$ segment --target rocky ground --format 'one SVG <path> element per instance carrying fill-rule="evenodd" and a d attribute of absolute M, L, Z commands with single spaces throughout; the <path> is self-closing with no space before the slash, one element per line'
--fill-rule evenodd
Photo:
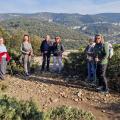
<path fill-rule="evenodd" d="M 70 83 L 68 79 L 54 73 L 40 73 L 39 70 L 34 74 L 27 80 L 23 79 L 25 78 L 21 76 L 13 76 L 7 75 L 5 80 L 0 82 L 1 94 L 7 94 L 8 96 L 17 98 L 19 100 L 32 100 L 36 103 L 38 107 L 44 111 L 45 111 L 53 107 L 64 105 L 75 107 L 88 111 L 92 112 L 96 118 L 96 120 L 120 120 L 120 94 L 113 91 L 106 95 L 96 92 L 96 90 L 88 85 L 84 82 L 77 82 L 77 84 L 75 79 L 72 79 Z"/>

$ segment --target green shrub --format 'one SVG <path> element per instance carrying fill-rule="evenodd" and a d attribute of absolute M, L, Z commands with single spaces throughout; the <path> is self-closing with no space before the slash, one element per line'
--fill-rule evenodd
<path fill-rule="evenodd" d="M 14 99 L 15 98 L 10 98 L 5 96 L 1 98 L 0 99 L 0 120 L 41 120 L 42 118 L 43 113 L 39 112 L 37 108 L 33 102 L 27 102 L 19 101 L 19 102 Z"/>
<path fill-rule="evenodd" d="M 86 77 L 87 73 L 86 62 L 86 58 L 84 52 L 83 53 L 84 49 L 82 48 L 78 51 L 80 52 L 70 53 L 67 58 L 67 59 L 64 60 L 64 74 L 68 76 L 68 75 L 71 76 L 77 76 L 81 78 L 83 78 L 83 81 Z"/>
<path fill-rule="evenodd" d="M 120 74 L 120 45 L 114 45 L 114 57 L 113 55 L 112 59 L 109 60 L 108 69 L 107 73 L 109 77 L 114 78 L 118 77 Z"/>
<path fill-rule="evenodd" d="M 11 57 L 11 59 L 9 63 L 8 64 L 8 69 L 9 73 L 13 75 L 16 74 L 23 74 L 24 73 L 24 69 L 22 65 L 21 65 L 19 61 L 20 57 L 20 53 L 15 51 L 16 50 L 12 49 L 9 51 L 9 53 Z"/>
<path fill-rule="evenodd" d="M 44 120 L 95 120 L 94 116 L 90 113 L 82 111 L 82 110 L 77 109 L 69 107 L 63 106 L 62 107 L 58 107 L 54 109 L 52 109 L 49 111 L 47 113 L 44 117 Z"/>
<path fill-rule="evenodd" d="M 107 74 L 110 79 L 109 83 L 111 88 L 120 92 L 120 45 L 114 45 L 114 52 L 115 50 L 114 55 L 112 58 L 109 62 L 108 67 Z"/>
<path fill-rule="evenodd" d="M 89 112 L 85 112 L 81 110 L 69 107 L 64 106 L 55 108 L 56 109 L 52 109 L 45 113 L 39 111 L 34 103 L 31 101 L 23 102 L 25 101 L 16 101 L 16 99 L 7 97 L 8 96 L 2 96 L 4 97 L 0 97 L 0 120 L 95 120 L 94 116 L 90 113 Z"/>

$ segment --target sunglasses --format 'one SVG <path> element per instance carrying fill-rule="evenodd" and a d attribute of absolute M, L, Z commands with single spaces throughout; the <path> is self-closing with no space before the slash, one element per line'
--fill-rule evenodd
<path fill-rule="evenodd" d="M 98 39 L 102 39 L 100 38 L 95 38 Z"/>

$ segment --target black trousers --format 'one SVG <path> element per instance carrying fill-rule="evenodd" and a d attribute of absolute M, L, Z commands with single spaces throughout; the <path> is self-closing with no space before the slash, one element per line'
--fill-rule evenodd
<path fill-rule="evenodd" d="M 43 53 L 43 57 L 42 68 L 40 69 L 44 70 L 45 68 L 46 63 L 47 63 L 47 67 L 46 65 L 47 70 L 49 70 L 50 58 L 50 53 Z"/>
<path fill-rule="evenodd" d="M 107 64 L 103 64 L 105 65 L 98 63 L 97 64 L 96 74 L 98 81 L 98 86 L 102 86 L 103 88 L 103 90 L 108 90 L 108 84 L 106 76 Z"/>

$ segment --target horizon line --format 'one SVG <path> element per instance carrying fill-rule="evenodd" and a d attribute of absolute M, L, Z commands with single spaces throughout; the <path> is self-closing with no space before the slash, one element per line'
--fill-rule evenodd
<path fill-rule="evenodd" d="M 86 15 L 91 15 L 104 14 L 120 14 L 120 12 L 104 12 L 91 14 L 87 13 L 89 14 L 85 13 L 87 14 L 76 13 L 62 12 L 53 12 L 47 11 L 45 12 L 9 12 L 11 13 L 7 12 L 0 12 L 0 14 L 36 14 L 43 13 L 47 13 L 60 14 L 73 14 Z"/>

